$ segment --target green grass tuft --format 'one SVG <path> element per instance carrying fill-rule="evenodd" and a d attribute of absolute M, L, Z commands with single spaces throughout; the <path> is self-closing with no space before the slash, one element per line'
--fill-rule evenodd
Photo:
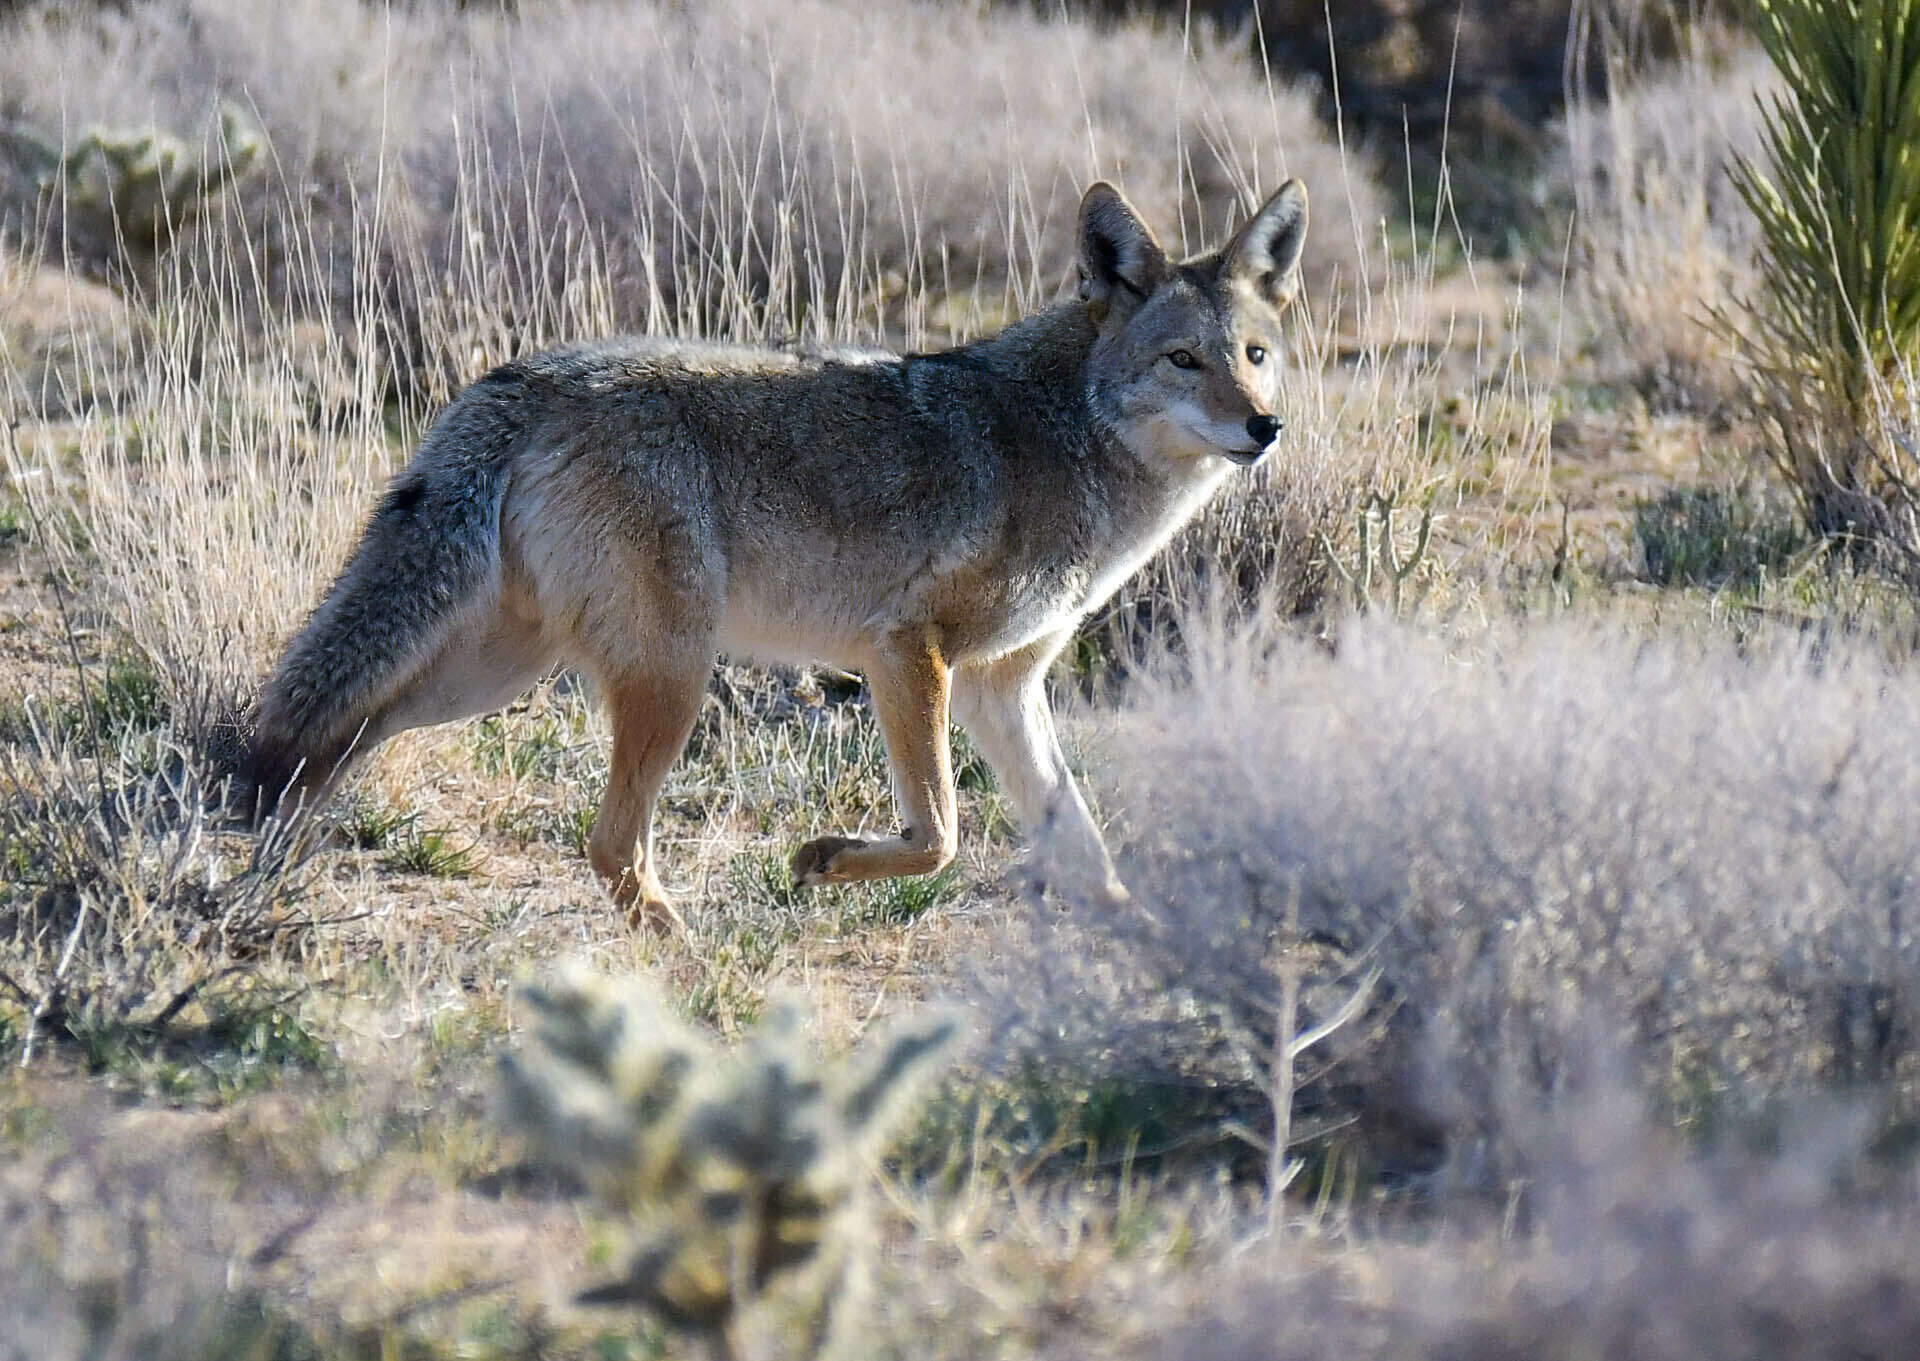
<path fill-rule="evenodd" d="M 284 998 L 260 997 L 250 988 L 210 991 L 188 1011 L 191 1018 L 153 1025 L 85 1014 L 67 1019 L 63 1035 L 88 1071 L 178 1104 L 229 1100 L 273 1088 L 293 1072 L 321 1072 L 331 1063 L 332 1049 Z"/>
<path fill-rule="evenodd" d="M 338 834 L 353 848 L 363 850 L 378 850 L 386 848 L 411 825 L 417 815 L 401 811 L 379 799 L 361 793 L 354 796 L 340 815 L 335 825 Z"/>
<path fill-rule="evenodd" d="M 1695 586 L 1741 590 L 1757 588 L 1769 577 L 1778 577 L 1810 544 L 1804 527 L 1789 513 L 1736 491 L 1699 487 L 1677 487 L 1634 504 L 1634 537 L 1641 551 L 1644 579 L 1663 587 Z"/>
<path fill-rule="evenodd" d="M 444 829 L 419 827 L 414 817 L 409 817 L 402 828 L 390 838 L 381 862 L 387 869 L 445 879 L 463 879 L 471 877 L 479 867 L 481 859 L 476 842 L 456 843 L 451 832 Z"/>

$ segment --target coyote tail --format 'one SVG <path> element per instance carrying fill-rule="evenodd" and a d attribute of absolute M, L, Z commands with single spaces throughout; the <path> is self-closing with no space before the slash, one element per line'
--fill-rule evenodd
<path fill-rule="evenodd" d="M 241 772 L 258 817 L 271 814 L 285 795 L 325 789 L 380 711 L 473 612 L 496 597 L 500 587 L 500 523 L 510 461 L 524 429 L 514 408 L 525 389 L 506 371 L 496 371 L 474 384 L 429 430 L 417 455 L 389 486 L 347 564 L 272 671 L 256 704 L 248 753 Z"/>

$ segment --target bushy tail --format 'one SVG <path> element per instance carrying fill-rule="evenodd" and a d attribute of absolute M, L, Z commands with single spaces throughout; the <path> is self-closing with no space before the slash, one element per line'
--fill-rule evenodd
<path fill-rule="evenodd" d="M 285 797 L 322 789 L 337 775 L 371 721 L 473 611 L 499 592 L 501 511 L 510 460 L 522 429 L 505 402 L 492 399 L 500 374 L 477 382 L 432 428 L 413 462 L 390 486 L 347 565 L 274 668 L 258 700 L 243 772 L 258 817 L 272 812 Z"/>

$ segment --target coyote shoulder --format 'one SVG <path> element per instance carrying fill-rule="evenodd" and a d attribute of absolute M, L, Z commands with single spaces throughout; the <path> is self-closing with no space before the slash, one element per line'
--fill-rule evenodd
<path fill-rule="evenodd" d="M 650 840 L 655 797 L 691 731 L 716 654 L 831 663 L 864 673 L 885 738 L 902 832 L 882 840 L 823 835 L 797 848 L 790 867 L 801 885 L 933 872 L 954 857 L 957 831 L 947 723 L 957 717 L 993 766 L 1030 835 L 1043 829 L 1061 868 L 1097 897 L 1124 893 L 1056 738 L 1043 678 L 1081 620 L 1178 529 L 1233 469 L 1257 463 L 1276 436 L 1281 314 L 1297 292 L 1307 195 L 1290 180 L 1218 251 L 1176 263 L 1116 189 L 1095 183 L 1079 207 L 1079 295 L 979 342 L 923 356 L 854 351 L 816 355 L 632 339 L 558 349 L 506 364 L 473 383 L 440 415 L 379 504 L 347 565 L 267 678 L 255 711 L 247 771 L 263 813 L 287 798 L 322 798 L 349 760 L 397 732 L 488 711 L 511 701 L 560 660 L 590 673 L 611 715 L 612 767 L 589 844 L 590 863 L 637 920 L 672 917 Z"/>

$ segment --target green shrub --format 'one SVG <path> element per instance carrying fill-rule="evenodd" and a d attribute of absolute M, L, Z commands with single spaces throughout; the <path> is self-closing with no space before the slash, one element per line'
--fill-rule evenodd
<path fill-rule="evenodd" d="M 1634 508 L 1634 537 L 1642 553 L 1644 578 L 1656 585 L 1746 589 L 1757 587 L 1769 574 L 1778 574 L 1806 545 L 1804 530 L 1788 514 L 1747 494 L 1707 487 L 1677 487 L 1637 502 Z"/>
<path fill-rule="evenodd" d="M 227 187 L 250 170 L 264 145 L 259 131 L 237 105 L 223 104 L 218 111 L 217 128 L 200 149 L 160 127 L 92 128 L 67 145 L 56 132 L 24 122 L 0 125 L 0 145 L 22 169 L 42 199 L 56 204 L 74 226 L 135 249 L 151 251 L 166 247 L 199 207 L 218 198 Z"/>

